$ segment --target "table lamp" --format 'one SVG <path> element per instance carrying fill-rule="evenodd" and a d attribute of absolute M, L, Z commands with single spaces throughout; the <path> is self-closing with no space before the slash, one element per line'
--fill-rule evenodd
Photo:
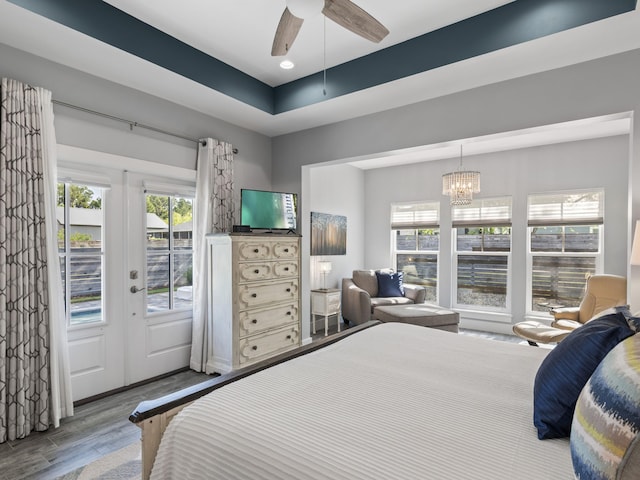
<path fill-rule="evenodd" d="M 323 276 L 323 290 L 326 290 L 326 278 L 327 274 L 331 272 L 332 268 L 332 263 L 329 261 L 319 261 L 318 264 L 320 272 Z"/>

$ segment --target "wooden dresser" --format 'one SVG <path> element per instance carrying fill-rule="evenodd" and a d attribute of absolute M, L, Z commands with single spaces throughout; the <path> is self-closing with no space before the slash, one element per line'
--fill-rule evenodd
<path fill-rule="evenodd" d="M 212 234 L 207 236 L 209 259 L 209 309 L 212 327 L 211 338 L 214 355 L 214 371 L 221 373 L 226 373 L 300 346 L 300 236 L 287 234 Z"/>

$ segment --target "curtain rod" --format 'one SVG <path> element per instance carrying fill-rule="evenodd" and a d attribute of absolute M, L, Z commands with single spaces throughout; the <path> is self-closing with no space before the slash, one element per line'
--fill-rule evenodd
<path fill-rule="evenodd" d="M 52 100 L 52 103 L 98 116 L 120 122 L 129 124 L 131 130 L 135 127 L 141 128 L 163 134 L 172 136 L 197 143 L 202 143 L 203 147 L 207 142 L 200 142 L 200 139 L 195 139 L 171 132 L 122 118 L 96 111 L 57 100 Z M 237 155 L 238 149 L 233 147 L 233 153 Z"/>

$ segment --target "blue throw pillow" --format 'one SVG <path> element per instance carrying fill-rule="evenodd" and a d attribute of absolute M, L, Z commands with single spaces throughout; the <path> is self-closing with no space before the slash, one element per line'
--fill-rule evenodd
<path fill-rule="evenodd" d="M 376 273 L 378 284 L 378 297 L 399 297 L 404 296 L 403 281 L 403 272 L 398 272 L 394 273 L 380 272 L 376 271 Z"/>
<path fill-rule="evenodd" d="M 536 375 L 534 386 L 534 424 L 537 429 L 539 439 L 560 438 L 569 436 L 574 410 L 579 394 L 604 357 L 620 342 L 635 333 L 630 327 L 623 313 L 620 312 L 597 318 L 574 330 L 549 353 L 542 363 Z"/>

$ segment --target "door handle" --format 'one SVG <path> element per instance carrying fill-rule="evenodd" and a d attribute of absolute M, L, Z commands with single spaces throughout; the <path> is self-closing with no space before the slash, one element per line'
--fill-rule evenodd
<path fill-rule="evenodd" d="M 140 288 L 139 288 L 134 285 L 130 287 L 130 292 L 134 294 L 138 292 L 142 291 L 146 289 L 146 287 Z"/>

